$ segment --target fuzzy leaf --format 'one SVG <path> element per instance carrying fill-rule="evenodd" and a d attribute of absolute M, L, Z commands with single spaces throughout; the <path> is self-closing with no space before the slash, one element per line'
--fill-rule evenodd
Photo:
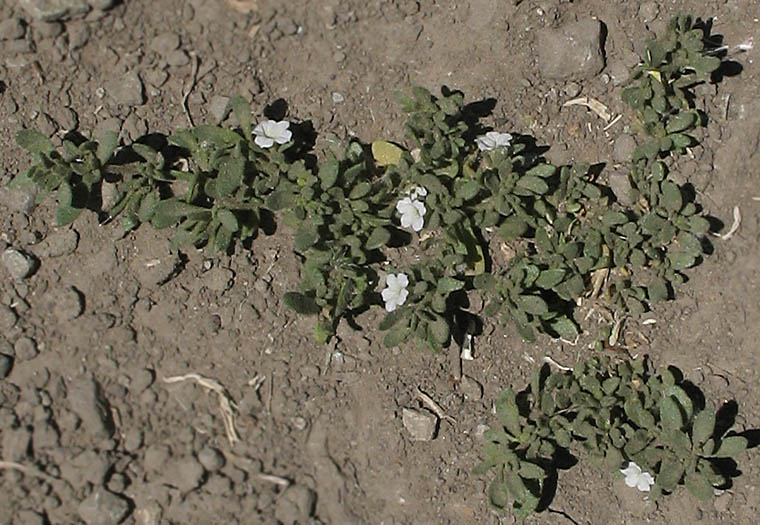
<path fill-rule="evenodd" d="M 528 229 L 528 224 L 522 219 L 513 215 L 504 220 L 504 221 L 499 228 L 499 234 L 504 241 L 508 241 L 513 240 L 523 235 Z"/>
<path fill-rule="evenodd" d="M 517 302 L 519 308 L 529 314 L 536 315 L 544 315 L 548 313 L 549 309 L 547 303 L 540 297 L 536 295 L 520 295 Z"/>
<path fill-rule="evenodd" d="M 713 457 L 724 458 L 733 457 L 744 451 L 747 448 L 748 442 L 745 437 L 733 435 L 733 436 L 724 437 L 720 442 L 713 456 Z"/>
<path fill-rule="evenodd" d="M 692 128 L 698 119 L 697 114 L 693 111 L 685 111 L 676 115 L 669 120 L 666 126 L 666 133 L 675 133 L 684 131 Z"/>
<path fill-rule="evenodd" d="M 661 183 L 662 197 L 662 202 L 667 210 L 674 213 L 679 211 L 683 205 L 683 201 L 680 189 L 677 184 L 669 180 L 665 180 Z"/>
<path fill-rule="evenodd" d="M 676 457 L 668 456 L 662 461 L 656 481 L 662 489 L 668 492 L 672 492 L 676 487 L 680 481 L 684 473 L 684 465 Z"/>
<path fill-rule="evenodd" d="M 249 103 L 240 95 L 236 95 L 230 98 L 229 105 L 232 110 L 246 137 L 250 138 L 252 133 L 252 115 Z"/>
<path fill-rule="evenodd" d="M 273 211 L 278 211 L 293 206 L 295 203 L 295 198 L 292 192 L 287 190 L 277 190 L 267 196 L 266 203 L 267 208 Z"/>
<path fill-rule="evenodd" d="M 382 227 L 378 227 L 373 230 L 366 242 L 365 248 L 368 250 L 373 250 L 378 249 L 386 245 L 391 239 L 391 233 L 387 229 Z"/>
<path fill-rule="evenodd" d="M 21 129 L 16 134 L 16 141 L 19 146 L 34 154 L 46 154 L 54 151 L 54 147 L 48 138 L 38 131 L 30 129 Z"/>
<path fill-rule="evenodd" d="M 670 261 L 673 269 L 678 270 L 685 269 L 690 267 L 694 265 L 696 258 L 692 255 L 688 253 L 680 251 L 676 251 L 674 252 L 668 252 L 667 257 Z"/>
<path fill-rule="evenodd" d="M 319 234 L 317 228 L 310 222 L 304 222 L 297 230 L 294 237 L 294 246 L 297 251 L 304 252 L 316 243 L 319 239 Z"/>
<path fill-rule="evenodd" d="M 563 281 L 566 271 L 560 268 L 548 269 L 541 272 L 536 280 L 534 284 L 543 289 L 551 289 Z"/>
<path fill-rule="evenodd" d="M 408 327 L 404 327 L 389 331 L 384 338 L 384 345 L 389 348 L 395 347 L 402 343 L 407 339 L 409 335 L 409 331 Z"/>
<path fill-rule="evenodd" d="M 456 197 L 464 201 L 470 200 L 476 196 L 480 190 L 480 185 L 477 181 L 473 180 L 467 180 L 466 182 L 458 187 L 456 191 Z"/>
<path fill-rule="evenodd" d="M 239 227 L 238 219 L 232 211 L 223 208 L 218 210 L 217 216 L 224 228 L 233 233 L 238 231 Z"/>
<path fill-rule="evenodd" d="M 96 153 L 96 156 L 102 165 L 105 165 L 111 157 L 118 143 L 118 134 L 111 130 L 107 130 L 98 137 L 98 145 Z"/>
<path fill-rule="evenodd" d="M 336 184 L 339 173 L 339 161 L 332 159 L 325 162 L 319 167 L 318 176 L 321 182 L 321 187 L 323 190 L 327 190 Z"/>
<path fill-rule="evenodd" d="M 431 336 L 433 337 L 434 341 L 443 345 L 448 342 L 450 335 L 450 330 L 449 325 L 445 318 L 441 317 L 437 317 L 434 321 L 429 322 L 428 327 Z"/>
<path fill-rule="evenodd" d="M 550 327 L 562 338 L 568 340 L 573 340 L 579 333 L 578 327 L 574 321 L 566 316 L 564 315 L 553 320 L 549 323 Z"/>
<path fill-rule="evenodd" d="M 695 447 L 703 445 L 713 434 L 715 426 L 715 413 L 707 407 L 695 416 L 693 424 L 692 440 Z"/>
<path fill-rule="evenodd" d="M 659 302 L 668 298 L 669 294 L 667 284 L 665 280 L 661 278 L 655 278 L 647 287 L 647 291 L 648 297 L 651 302 L 655 303 Z"/>
<path fill-rule="evenodd" d="M 229 158 L 221 165 L 216 181 L 216 191 L 219 197 L 225 197 L 233 193 L 239 187 L 243 180 L 245 164 L 243 158 Z"/>
<path fill-rule="evenodd" d="M 544 178 L 550 177 L 556 173 L 557 168 L 553 165 L 544 163 L 545 164 L 540 164 L 532 168 L 526 172 L 526 175 Z"/>
<path fill-rule="evenodd" d="M 544 469 L 540 466 L 534 463 L 527 461 L 521 461 L 518 473 L 519 476 L 526 479 L 531 479 L 542 480 L 546 477 L 546 473 Z"/>
<path fill-rule="evenodd" d="M 303 315 L 315 315 L 319 313 L 321 309 L 314 299 L 298 292 L 288 292 L 284 294 L 283 299 L 284 304 L 296 312 Z"/>
<path fill-rule="evenodd" d="M 664 430 L 676 430 L 681 428 L 684 424 L 681 410 L 675 400 L 670 396 L 664 396 L 660 404 L 660 417 Z"/>
<path fill-rule="evenodd" d="M 548 185 L 541 178 L 534 176 L 530 175 L 526 175 L 517 180 L 516 186 L 525 189 L 535 194 L 541 195 L 548 191 Z"/>
<path fill-rule="evenodd" d="M 400 320 L 404 318 L 409 311 L 408 309 L 397 309 L 393 311 L 388 313 L 378 326 L 378 330 L 384 331 L 389 329 L 396 325 Z"/>
<path fill-rule="evenodd" d="M 438 293 L 442 295 L 446 295 L 454 291 L 461 290 L 464 286 L 464 282 L 450 277 L 443 277 L 438 281 L 437 285 L 437 289 Z"/>
<path fill-rule="evenodd" d="M 712 486 L 704 475 L 700 473 L 693 472 L 687 474 L 685 478 L 684 483 L 691 494 L 698 499 L 704 501 L 708 500 L 713 497 L 714 493 Z"/>
<path fill-rule="evenodd" d="M 374 141 L 371 146 L 372 153 L 376 163 L 380 166 L 386 166 L 399 164 L 403 151 L 399 146 L 386 141 L 378 140 L 380 141 Z"/>

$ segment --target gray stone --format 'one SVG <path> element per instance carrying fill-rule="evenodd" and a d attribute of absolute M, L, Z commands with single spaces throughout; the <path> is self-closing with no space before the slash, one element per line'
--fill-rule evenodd
<path fill-rule="evenodd" d="M 171 452 L 168 446 L 160 444 L 154 444 L 147 447 L 144 454 L 143 463 L 143 468 L 150 473 L 163 471 L 166 463 L 171 454 Z"/>
<path fill-rule="evenodd" d="M 9 274 L 15 279 L 20 280 L 30 276 L 34 271 L 36 267 L 36 262 L 32 257 L 18 250 L 12 248 L 8 248 L 3 253 L 2 258 L 2 262 Z"/>
<path fill-rule="evenodd" d="M 62 34 L 64 30 L 63 24 L 59 22 L 48 22 L 38 21 L 32 24 L 34 33 L 44 38 L 54 38 Z"/>
<path fill-rule="evenodd" d="M 580 80 L 592 78 L 604 68 L 604 62 L 601 46 L 601 24 L 598 20 L 586 19 L 556 28 L 547 28 L 539 33 L 537 42 L 538 52 L 538 63 L 540 72 L 545 78 L 561 80 L 569 79 Z"/>
<path fill-rule="evenodd" d="M 166 56 L 180 47 L 180 39 L 178 35 L 174 33 L 166 32 L 167 33 L 162 33 L 153 38 L 150 43 L 149 48 L 160 55 Z"/>
<path fill-rule="evenodd" d="M 113 99 L 119 104 L 131 107 L 142 105 L 145 101 L 144 87 L 139 75 L 135 72 L 131 71 L 122 76 L 115 78 L 107 84 L 106 90 Z"/>
<path fill-rule="evenodd" d="M 190 63 L 190 58 L 186 52 L 181 49 L 177 49 L 169 54 L 166 58 L 166 62 L 171 66 L 175 67 L 179 67 L 184 66 Z"/>
<path fill-rule="evenodd" d="M 13 309 L 5 305 L 0 305 L 0 328 L 5 334 L 9 330 L 16 324 L 17 320 L 17 315 Z"/>
<path fill-rule="evenodd" d="M 208 108 L 214 123 L 218 124 L 225 120 L 229 114 L 231 109 L 229 103 L 231 98 L 221 95 L 214 95 L 210 101 Z"/>
<path fill-rule="evenodd" d="M 220 293 L 224 292 L 232 286 L 234 278 L 234 272 L 225 268 L 218 267 L 206 272 L 203 276 L 204 285 L 213 291 Z"/>
<path fill-rule="evenodd" d="M 404 426 L 407 430 L 414 441 L 429 441 L 435 438 L 438 425 L 438 418 L 433 414 L 425 410 L 420 410 L 407 408 L 403 408 L 402 413 L 402 421 Z"/>
<path fill-rule="evenodd" d="M 0 353 L 0 379 L 3 379 L 7 377 L 12 369 L 13 365 L 13 357 L 2 353 Z"/>
<path fill-rule="evenodd" d="M 223 454 L 216 449 L 211 447 L 204 447 L 198 454 L 198 460 L 205 469 L 210 472 L 215 472 L 224 466 L 225 462 L 225 458 Z"/>
<path fill-rule="evenodd" d="M 149 369 L 141 369 L 135 372 L 131 378 L 130 387 L 130 391 L 134 394 L 139 394 L 151 386 L 155 378 L 155 373 Z"/>
<path fill-rule="evenodd" d="M 107 400 L 103 396 L 100 386 L 92 376 L 86 376 L 73 381 L 69 386 L 67 398 L 71 408 L 83 422 L 86 430 L 93 438 L 102 439 L 110 438 L 114 431 L 114 427 Z"/>
<path fill-rule="evenodd" d="M 56 295 L 53 312 L 55 316 L 60 322 L 65 322 L 70 321 L 80 316 L 84 309 L 84 302 L 83 295 L 75 288 L 70 286 L 65 288 Z"/>
<path fill-rule="evenodd" d="M 630 162 L 632 157 L 633 152 L 637 145 L 635 139 L 630 135 L 625 134 L 620 136 L 615 140 L 613 148 L 613 159 L 617 162 L 621 163 Z"/>
<path fill-rule="evenodd" d="M 6 187 L 0 187 L 0 204 L 12 210 L 21 212 L 28 215 L 33 209 L 35 205 L 35 201 L 36 193 L 34 189 L 30 189 L 30 191 L 25 191 L 18 189 L 13 189 Z"/>
<path fill-rule="evenodd" d="M 34 450 L 37 451 L 47 449 L 55 448 L 59 446 L 60 435 L 58 429 L 50 422 L 46 420 L 41 420 L 34 423 L 32 441 Z"/>
<path fill-rule="evenodd" d="M 167 474 L 164 480 L 165 484 L 176 487 L 183 493 L 189 493 L 198 487 L 202 482 L 205 475 L 205 470 L 199 461 L 194 456 L 186 456 L 175 460 L 170 463 L 167 469 Z"/>
<path fill-rule="evenodd" d="M 25 31 L 25 27 L 20 18 L 12 17 L 0 22 L 0 40 L 14 40 L 23 38 Z"/>
<path fill-rule="evenodd" d="M 30 450 L 32 435 L 31 431 L 26 427 L 19 427 L 21 428 L 9 429 L 4 430 L 2 440 L 2 458 L 8 461 L 20 461 L 26 458 Z"/>
<path fill-rule="evenodd" d="M 82 0 L 18 0 L 21 7 L 27 11 L 30 15 L 39 20 L 48 21 L 62 20 L 85 15 L 89 12 L 90 7 L 86 1 Z"/>
<path fill-rule="evenodd" d="M 35 341 L 28 337 L 20 337 L 14 344 L 15 357 L 21 361 L 31 360 L 37 356 L 39 352 Z"/>
<path fill-rule="evenodd" d="M 22 523 L 25 525 L 44 525 L 49 522 L 44 515 L 29 509 L 19 511 L 17 517 L 18 523 Z"/>
<path fill-rule="evenodd" d="M 89 39 L 91 34 L 91 30 L 89 24 L 80 21 L 80 22 L 71 23 L 67 25 L 68 46 L 70 50 L 76 50 L 85 46 Z"/>
<path fill-rule="evenodd" d="M 129 501 L 125 498 L 112 493 L 102 487 L 98 487 L 84 500 L 80 504 L 78 508 L 78 512 L 81 519 L 88 525 L 114 525 L 120 523 L 129 515 L 131 507 Z"/>
<path fill-rule="evenodd" d="M 304 485 L 295 484 L 288 487 L 278 499 L 275 509 L 275 518 L 285 525 L 293 525 L 297 523 L 307 523 L 314 512 L 316 501 L 316 493 Z"/>
<path fill-rule="evenodd" d="M 632 187 L 629 176 L 627 172 L 616 171 L 608 174 L 608 180 L 610 188 L 614 194 L 618 202 L 625 206 L 629 206 L 633 205 L 633 200 L 631 194 Z"/>
<path fill-rule="evenodd" d="M 659 7 L 656 2 L 652 1 L 648 1 L 642 3 L 639 8 L 638 15 L 638 19 L 644 23 L 648 23 L 656 19 L 659 13 Z"/>

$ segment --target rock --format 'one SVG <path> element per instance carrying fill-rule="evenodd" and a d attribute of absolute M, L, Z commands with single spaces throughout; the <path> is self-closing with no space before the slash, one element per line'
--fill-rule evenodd
<path fill-rule="evenodd" d="M 151 40 L 149 47 L 151 50 L 163 56 L 167 56 L 173 51 L 179 48 L 180 44 L 180 38 L 176 33 L 166 32 L 158 35 Z"/>
<path fill-rule="evenodd" d="M 68 46 L 70 50 L 76 50 L 85 46 L 89 39 L 91 34 L 91 30 L 89 24 L 82 22 L 78 22 L 74 23 L 67 24 Z"/>
<path fill-rule="evenodd" d="M 0 353 L 0 379 L 6 378 L 10 373 L 13 367 L 13 357 L 2 353 Z"/>
<path fill-rule="evenodd" d="M 225 96 L 215 95 L 210 99 L 208 110 L 212 117 L 214 123 L 218 124 L 225 120 L 229 114 L 231 109 L 229 104 L 230 98 Z"/>
<path fill-rule="evenodd" d="M 35 452 L 41 450 L 55 448 L 59 446 L 60 435 L 58 430 L 52 423 L 47 420 L 41 420 L 34 423 L 32 442 Z"/>
<path fill-rule="evenodd" d="M 308 523 L 314 509 L 316 501 L 316 493 L 304 485 L 295 484 L 288 487 L 278 499 L 275 509 L 275 518 L 285 525 L 293 525 L 299 523 Z"/>
<path fill-rule="evenodd" d="M 71 286 L 65 288 L 56 295 L 54 301 L 53 313 L 58 320 L 63 323 L 70 321 L 80 316 L 84 309 L 84 299 L 82 294 L 75 288 Z"/>
<path fill-rule="evenodd" d="M 62 34 L 64 30 L 63 24 L 59 22 L 48 22 L 38 21 L 34 23 L 33 22 L 32 26 L 34 33 L 44 38 L 54 38 Z"/>
<path fill-rule="evenodd" d="M 211 447 L 204 447 L 198 454 L 198 460 L 207 472 L 215 472 L 223 467 L 225 463 L 225 458 L 223 454 L 216 449 Z"/>
<path fill-rule="evenodd" d="M 78 508 L 78 512 L 81 519 L 88 525 L 112 525 L 120 523 L 127 517 L 130 512 L 131 505 L 127 499 L 112 493 L 102 487 L 98 487 L 84 500 L 80 504 Z"/>
<path fill-rule="evenodd" d="M 155 501 L 150 501 L 150 502 L 136 510 L 134 514 L 136 525 L 160 525 L 162 522 L 163 510 L 159 503 Z"/>
<path fill-rule="evenodd" d="M 143 433 L 141 429 L 132 426 L 129 430 L 127 430 L 124 436 L 123 445 L 125 451 L 132 454 L 136 453 L 139 450 L 143 443 L 144 437 Z"/>
<path fill-rule="evenodd" d="M 107 484 L 107 488 L 112 492 L 117 494 L 121 493 L 125 490 L 129 483 L 128 479 L 123 473 L 116 473 L 112 474 Z"/>
<path fill-rule="evenodd" d="M 632 187 L 628 173 L 623 171 L 614 171 L 608 175 L 608 183 L 618 202 L 625 206 L 629 206 L 633 205 L 633 200 L 631 194 Z"/>
<path fill-rule="evenodd" d="M 167 474 L 164 480 L 165 484 L 176 487 L 183 493 L 191 492 L 201 484 L 205 475 L 205 471 L 203 467 L 195 457 L 191 456 L 186 456 L 175 460 L 170 463 L 167 469 Z"/>
<path fill-rule="evenodd" d="M 32 439 L 32 434 L 28 427 L 21 427 L 13 429 L 4 429 L 2 440 L 2 456 L 5 461 L 20 461 L 26 459 L 29 452 Z"/>
<path fill-rule="evenodd" d="M 141 369 L 135 372 L 131 378 L 130 387 L 131 392 L 136 395 L 141 393 L 152 385 L 155 378 L 155 373 L 149 369 Z"/>
<path fill-rule="evenodd" d="M 89 12 L 90 7 L 86 1 L 82 0 L 19 0 L 19 4 L 32 16 L 38 20 L 49 21 L 63 20 L 85 15 Z"/>
<path fill-rule="evenodd" d="M 171 455 L 171 451 L 168 446 L 160 444 L 152 444 L 145 451 L 143 462 L 144 469 L 150 473 L 163 471 L 166 463 Z"/>
<path fill-rule="evenodd" d="M 402 413 L 402 421 L 404 426 L 407 430 L 414 441 L 429 441 L 435 438 L 438 424 L 438 418 L 433 414 L 425 410 L 419 410 L 407 408 L 403 408 Z"/>
<path fill-rule="evenodd" d="M 0 22 L 0 40 L 14 40 L 23 38 L 25 31 L 25 27 L 20 18 L 12 17 Z"/>
<path fill-rule="evenodd" d="M 644 23 L 648 23 L 656 19 L 659 13 L 659 7 L 656 2 L 652 1 L 642 2 L 639 8 L 638 15 L 638 19 Z"/>
<path fill-rule="evenodd" d="M 232 489 L 232 483 L 230 479 L 220 474 L 213 474 L 204 486 L 205 491 L 212 495 L 219 496 L 226 494 L 229 494 Z"/>
<path fill-rule="evenodd" d="M 87 376 L 73 381 L 69 386 L 67 398 L 71 408 L 84 423 L 85 428 L 91 437 L 98 439 L 109 439 L 113 433 L 114 426 L 108 403 L 104 397 L 100 386 L 92 376 Z"/>
<path fill-rule="evenodd" d="M 19 511 L 17 517 L 18 523 L 22 523 L 25 525 L 44 525 L 49 523 L 45 515 L 39 513 L 29 509 Z"/>
<path fill-rule="evenodd" d="M 717 512 L 722 514 L 728 511 L 731 507 L 733 496 L 730 492 L 725 492 L 714 499 L 714 507 Z"/>
<path fill-rule="evenodd" d="M 630 135 L 625 134 L 620 136 L 615 140 L 613 148 L 613 158 L 616 162 L 623 163 L 631 162 L 633 152 L 637 145 L 635 139 Z"/>
<path fill-rule="evenodd" d="M 171 66 L 175 67 L 179 67 L 184 66 L 190 63 L 190 58 L 186 52 L 181 49 L 177 49 L 169 54 L 166 58 L 166 62 Z"/>
<path fill-rule="evenodd" d="M 17 315 L 13 309 L 5 305 L 0 305 L 0 329 L 2 332 L 7 334 L 7 331 L 11 329 L 17 322 Z"/>
<path fill-rule="evenodd" d="M 27 215 L 31 213 L 35 205 L 36 192 L 33 188 L 28 192 L 10 188 L 3 186 L 5 187 L 0 187 L 0 204 L 12 210 L 21 212 Z"/>
<path fill-rule="evenodd" d="M 36 261 L 30 256 L 18 250 L 11 248 L 9 248 L 4 251 L 1 259 L 3 264 L 10 275 L 16 280 L 20 280 L 30 276 L 36 268 Z"/>
<path fill-rule="evenodd" d="M 483 386 L 476 380 L 469 376 L 465 375 L 461 379 L 460 384 L 460 388 L 466 399 L 473 401 L 481 400 L 483 396 Z"/>
<path fill-rule="evenodd" d="M 92 449 L 88 449 L 68 461 L 61 463 L 60 467 L 61 471 L 61 476 L 65 479 L 73 486 L 78 488 L 83 487 L 86 483 L 90 483 L 96 486 L 102 485 L 112 465 L 105 453 L 99 453 Z"/>
<path fill-rule="evenodd" d="M 26 361 L 35 358 L 39 353 L 36 342 L 32 339 L 24 336 L 19 338 L 14 344 L 14 350 L 16 358 L 21 361 Z"/>
<path fill-rule="evenodd" d="M 203 274 L 204 285 L 211 290 L 218 293 L 222 293 L 232 286 L 234 277 L 235 274 L 230 270 L 225 268 L 217 267 Z"/>
<path fill-rule="evenodd" d="M 132 71 L 122 76 L 115 78 L 107 84 L 106 90 L 116 103 L 127 106 L 132 107 L 141 105 L 145 103 L 144 87 L 142 81 L 136 72 Z"/>
<path fill-rule="evenodd" d="M 601 43 L 601 23 L 597 20 L 585 19 L 556 28 L 547 28 L 539 33 L 537 42 L 538 52 L 538 64 L 541 75 L 547 78 L 561 80 L 568 79 L 581 80 L 591 78 L 600 72 L 604 66 Z"/>
<path fill-rule="evenodd" d="M 78 245 L 79 235 L 74 229 L 65 229 L 56 232 L 46 237 L 39 245 L 35 247 L 35 252 L 38 257 L 57 257 L 70 254 L 74 252 Z"/>

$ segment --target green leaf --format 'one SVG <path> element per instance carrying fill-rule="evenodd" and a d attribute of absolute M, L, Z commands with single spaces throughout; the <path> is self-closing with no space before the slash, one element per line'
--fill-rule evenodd
<path fill-rule="evenodd" d="M 452 292 L 459 290 L 463 288 L 465 283 L 462 281 L 449 277 L 443 277 L 438 281 L 437 286 L 437 290 L 439 294 L 443 295 L 447 295 Z"/>
<path fill-rule="evenodd" d="M 573 340 L 579 333 L 578 327 L 574 321 L 566 316 L 564 315 L 551 321 L 548 325 L 562 338 L 568 340 Z"/>
<path fill-rule="evenodd" d="M 396 325 L 400 320 L 404 318 L 409 311 L 408 309 L 398 309 L 391 312 L 387 313 L 385 317 L 378 326 L 378 330 L 384 331 L 389 329 Z"/>
<path fill-rule="evenodd" d="M 319 166 L 318 176 L 321 182 L 321 189 L 326 190 L 334 186 L 337 180 L 339 173 L 339 162 L 334 159 L 330 159 Z"/>
<path fill-rule="evenodd" d="M 294 246 L 297 251 L 301 252 L 305 252 L 319 240 L 319 234 L 317 229 L 311 221 L 305 221 L 297 230 L 294 237 Z"/>
<path fill-rule="evenodd" d="M 516 396 L 514 391 L 510 388 L 506 388 L 499 396 L 496 402 L 496 414 L 499 421 L 511 435 L 516 437 L 520 434 L 521 430 L 519 412 L 516 402 Z"/>
<path fill-rule="evenodd" d="M 252 134 L 252 114 L 250 106 L 246 100 L 241 95 L 236 95 L 230 98 L 229 104 L 246 137 L 250 139 Z"/>
<path fill-rule="evenodd" d="M 717 450 L 714 452 L 713 457 L 722 458 L 734 457 L 745 450 L 747 448 L 748 442 L 746 438 L 741 436 L 729 436 L 722 439 L 718 445 Z"/>
<path fill-rule="evenodd" d="M 374 141 L 371 146 L 372 153 L 376 163 L 379 166 L 386 166 L 399 164 L 403 151 L 400 147 L 389 142 L 380 140 L 381 141 Z"/>
<path fill-rule="evenodd" d="M 684 131 L 692 128 L 697 121 L 698 117 L 695 111 L 684 111 L 672 117 L 668 122 L 666 126 L 666 133 L 675 133 Z"/>
<path fill-rule="evenodd" d="M 623 212 L 615 211 L 610 210 L 605 213 L 602 218 L 602 222 L 607 226 L 611 226 L 624 224 L 629 222 L 628 218 Z"/>
<path fill-rule="evenodd" d="M 676 430 L 681 428 L 684 424 L 682 412 L 677 403 L 671 396 L 664 396 L 661 401 L 660 406 L 660 417 L 664 430 Z"/>
<path fill-rule="evenodd" d="M 428 327 L 431 336 L 433 337 L 434 341 L 443 345 L 448 342 L 450 335 L 450 330 L 449 325 L 445 318 L 441 317 L 437 317 L 434 321 L 429 322 Z"/>
<path fill-rule="evenodd" d="M 698 499 L 704 501 L 711 499 L 714 494 L 713 488 L 706 477 L 703 474 L 692 472 L 686 475 L 684 483 L 691 494 Z"/>
<path fill-rule="evenodd" d="M 96 156 L 102 165 L 105 165 L 111 157 L 118 143 L 118 134 L 111 130 L 105 130 L 98 138 L 98 146 L 96 152 Z"/>
<path fill-rule="evenodd" d="M 384 246 L 386 246 L 391 239 L 391 233 L 387 229 L 382 227 L 379 227 L 374 229 L 368 238 L 366 242 L 365 248 L 368 250 L 373 250 L 381 248 Z"/>
<path fill-rule="evenodd" d="M 701 446 L 711 437 L 714 431 L 716 418 L 715 417 L 715 413 L 707 408 L 697 414 L 694 418 L 692 436 L 693 445 L 696 447 Z"/>
<path fill-rule="evenodd" d="M 539 275 L 534 284 L 543 289 L 552 289 L 564 279 L 566 273 L 564 269 L 558 268 L 554 269 L 543 270 Z"/>
<path fill-rule="evenodd" d="M 406 341 L 410 333 L 408 327 L 402 327 L 404 328 L 399 328 L 389 331 L 384 338 L 384 345 L 388 348 L 396 347 Z"/>
<path fill-rule="evenodd" d="M 680 481 L 684 473 L 684 465 L 676 457 L 668 456 L 663 459 L 655 482 L 664 490 L 671 493 L 676 487 Z"/>
<path fill-rule="evenodd" d="M 211 212 L 210 210 L 202 207 L 189 204 L 174 198 L 159 201 L 150 220 L 152 226 L 158 229 L 164 228 L 172 225 L 179 221 L 182 217 L 188 217 L 198 219 L 206 219 L 210 218 Z"/>
<path fill-rule="evenodd" d="M 495 508 L 501 510 L 506 509 L 509 504 L 509 492 L 505 483 L 504 483 L 498 478 L 492 481 L 489 485 L 488 492 L 488 496 L 489 504 Z"/>
<path fill-rule="evenodd" d="M 268 195 L 265 202 L 268 209 L 272 211 L 279 211 L 291 207 L 295 204 L 295 196 L 290 190 L 277 190 Z"/>
<path fill-rule="evenodd" d="M 525 189 L 535 194 L 540 195 L 546 193 L 548 190 L 548 185 L 541 178 L 534 176 L 530 175 L 526 175 L 517 180 L 516 185 L 517 187 Z"/>
<path fill-rule="evenodd" d="M 691 254 L 685 252 L 679 251 L 668 251 L 667 256 L 673 269 L 678 270 L 689 268 L 695 264 L 696 258 Z"/>
<path fill-rule="evenodd" d="M 55 150 L 50 140 L 44 135 L 36 130 L 28 129 L 21 129 L 16 134 L 16 141 L 19 146 L 34 154 L 48 154 Z"/>
<path fill-rule="evenodd" d="M 518 308 L 519 308 L 529 314 L 541 316 L 547 314 L 549 310 L 547 303 L 540 297 L 536 295 L 520 295 L 517 302 Z"/>
<path fill-rule="evenodd" d="M 706 234 L 710 229 L 710 222 L 704 217 L 695 215 L 689 218 L 689 226 L 692 233 L 697 234 Z"/>
<path fill-rule="evenodd" d="M 550 177 L 556 173 L 557 169 L 556 167 L 550 164 L 542 163 L 544 164 L 539 164 L 526 172 L 526 175 L 531 176 L 545 178 Z"/>
<path fill-rule="evenodd" d="M 661 278 L 655 278 L 647 287 L 647 291 L 648 297 L 651 302 L 655 303 L 659 302 L 668 298 L 669 294 L 668 288 L 667 284 L 665 280 Z"/>
<path fill-rule="evenodd" d="M 303 315 L 315 315 L 320 313 L 321 309 L 314 299 L 298 292 L 288 292 L 284 294 L 283 299 L 284 304 L 296 312 Z"/>
<path fill-rule="evenodd" d="M 83 210 L 82 208 L 76 208 L 71 206 L 64 205 L 57 207 L 55 214 L 55 222 L 57 226 L 62 226 L 67 225 L 75 221 L 78 216 L 80 215 Z"/>
<path fill-rule="evenodd" d="M 458 187 L 456 191 L 456 197 L 464 201 L 469 200 L 473 198 L 477 195 L 481 188 L 479 183 L 475 180 L 468 180 Z"/>
<path fill-rule="evenodd" d="M 663 204 L 667 210 L 674 213 L 679 211 L 683 205 L 683 201 L 680 189 L 677 184 L 669 180 L 665 180 L 661 182 L 662 200 Z"/>
<path fill-rule="evenodd" d="M 239 228 L 239 223 L 237 218 L 235 214 L 231 211 L 227 209 L 223 208 L 217 211 L 217 216 L 222 225 L 226 229 L 230 232 L 237 232 Z"/>
<path fill-rule="evenodd" d="M 499 228 L 499 234 L 504 241 L 508 241 L 516 239 L 528 231 L 528 224 L 522 219 L 514 215 L 505 219 Z"/>
<path fill-rule="evenodd" d="M 718 57 L 705 55 L 701 55 L 690 60 L 690 66 L 698 73 L 704 75 L 711 73 L 719 68 L 722 60 Z"/>
<path fill-rule="evenodd" d="M 243 180 L 245 165 L 245 161 L 241 158 L 228 158 L 221 166 L 216 181 L 216 191 L 219 197 L 225 197 L 233 193 L 239 187 Z"/>
<path fill-rule="evenodd" d="M 527 461 L 521 461 L 518 473 L 519 476 L 526 479 L 531 479 L 542 480 L 547 477 L 545 470 L 540 466 L 534 463 Z"/>

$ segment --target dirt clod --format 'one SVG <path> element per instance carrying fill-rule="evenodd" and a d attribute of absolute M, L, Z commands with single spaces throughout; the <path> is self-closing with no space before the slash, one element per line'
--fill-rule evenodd
<path fill-rule="evenodd" d="M 88 525 L 115 525 L 120 523 L 130 514 L 130 505 L 128 500 L 121 496 L 112 493 L 102 487 L 97 487 L 93 493 L 80 503 L 78 509 L 79 515 L 84 522 Z"/>
<path fill-rule="evenodd" d="M 438 425 L 438 418 L 433 414 L 425 410 L 421 410 L 406 408 L 402 409 L 402 421 L 413 441 L 429 441 L 435 438 Z"/>
<path fill-rule="evenodd" d="M 113 433 L 114 429 L 113 422 L 109 409 L 109 405 L 103 394 L 99 384 L 91 375 L 75 379 L 69 386 L 67 399 L 72 410 L 81 418 L 88 433 L 94 438 L 102 439 L 109 438 Z"/>
<path fill-rule="evenodd" d="M 316 501 L 316 493 L 304 485 L 292 485 L 284 491 L 277 501 L 275 509 L 275 518 L 285 525 L 293 525 L 297 523 L 307 523 L 313 512 Z"/>
<path fill-rule="evenodd" d="M 538 36 L 538 62 L 540 74 L 545 78 L 561 80 L 566 79 L 584 80 L 592 78 L 604 68 L 604 61 L 601 44 L 601 23 L 597 20 L 588 18 L 564 25 L 556 29 L 551 28 L 541 31 Z"/>
<path fill-rule="evenodd" d="M 12 248 L 8 248 L 3 252 L 2 259 L 3 265 L 12 278 L 19 280 L 28 277 L 34 272 L 36 265 L 36 261 L 30 256 L 18 250 Z"/>

